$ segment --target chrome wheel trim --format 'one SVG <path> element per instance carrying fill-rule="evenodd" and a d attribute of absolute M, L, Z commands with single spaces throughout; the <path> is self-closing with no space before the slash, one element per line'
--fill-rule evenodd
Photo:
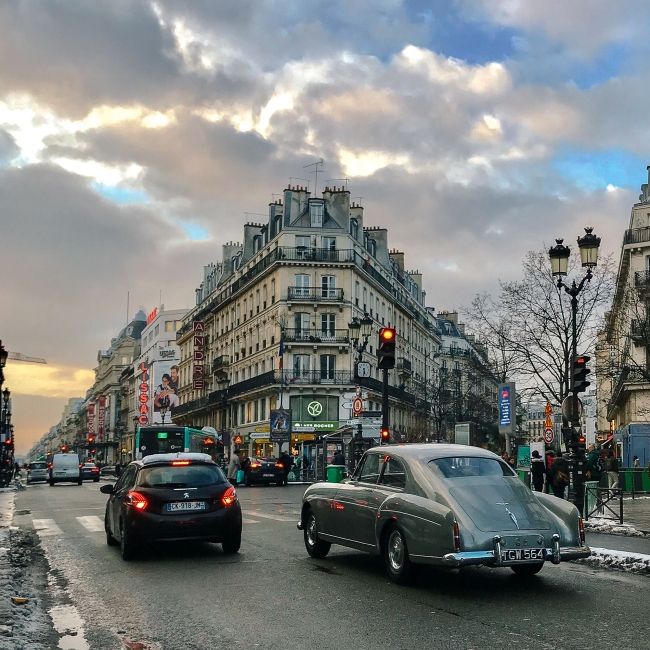
<path fill-rule="evenodd" d="M 403 568 L 405 556 L 405 548 L 402 536 L 398 530 L 393 530 L 390 535 L 388 542 L 388 558 L 391 569 L 395 572 L 400 572 Z"/>
<path fill-rule="evenodd" d="M 316 521 L 315 517 L 312 513 L 309 517 L 306 529 L 307 540 L 310 546 L 315 546 L 317 542 Z"/>

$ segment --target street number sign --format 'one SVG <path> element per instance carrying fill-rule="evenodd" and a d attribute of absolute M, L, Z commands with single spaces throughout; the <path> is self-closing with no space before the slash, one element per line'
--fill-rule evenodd
<path fill-rule="evenodd" d="M 549 427 L 544 430 L 544 432 L 543 436 L 545 443 L 550 444 L 552 444 L 554 440 L 555 434 L 554 429 Z"/>

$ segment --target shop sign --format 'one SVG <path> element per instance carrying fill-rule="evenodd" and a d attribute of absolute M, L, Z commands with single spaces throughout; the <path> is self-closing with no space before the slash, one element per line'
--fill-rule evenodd
<path fill-rule="evenodd" d="M 302 432 L 335 431 L 339 425 L 339 421 L 308 421 L 304 422 L 296 422 L 293 426 L 293 431 Z"/>
<path fill-rule="evenodd" d="M 146 362 L 141 362 L 139 365 L 139 369 L 141 373 L 139 388 L 138 422 L 140 426 L 146 426 L 149 422 L 149 381 L 148 366 Z"/>
<path fill-rule="evenodd" d="M 95 404 L 96 403 L 92 402 L 87 405 L 87 427 L 88 435 L 95 435 Z"/>
<path fill-rule="evenodd" d="M 105 427 L 106 405 L 106 396 L 100 395 L 98 402 L 97 430 L 97 437 L 100 442 L 104 440 Z"/>
<path fill-rule="evenodd" d="M 205 325 L 204 321 L 193 321 L 193 367 L 192 371 L 193 383 L 193 389 L 205 389 L 205 367 L 204 363 L 205 359 Z"/>
<path fill-rule="evenodd" d="M 156 307 L 152 310 L 151 310 L 147 316 L 147 320 L 146 321 L 147 325 L 151 324 L 156 318 L 158 315 L 158 308 Z"/>

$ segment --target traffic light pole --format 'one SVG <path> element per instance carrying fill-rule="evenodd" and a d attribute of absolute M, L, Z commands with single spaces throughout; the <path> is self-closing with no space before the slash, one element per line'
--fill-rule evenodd
<path fill-rule="evenodd" d="M 382 371 L 383 375 L 382 390 L 382 430 L 389 429 L 389 412 L 388 389 L 388 369 L 384 368 Z M 382 440 L 380 435 L 380 445 L 382 444 Z"/>

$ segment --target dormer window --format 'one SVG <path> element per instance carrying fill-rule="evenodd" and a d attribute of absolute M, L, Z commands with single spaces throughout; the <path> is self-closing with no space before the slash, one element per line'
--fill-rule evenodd
<path fill-rule="evenodd" d="M 324 206 L 322 201 L 310 201 L 310 221 L 311 227 L 322 227 L 323 223 Z"/>

